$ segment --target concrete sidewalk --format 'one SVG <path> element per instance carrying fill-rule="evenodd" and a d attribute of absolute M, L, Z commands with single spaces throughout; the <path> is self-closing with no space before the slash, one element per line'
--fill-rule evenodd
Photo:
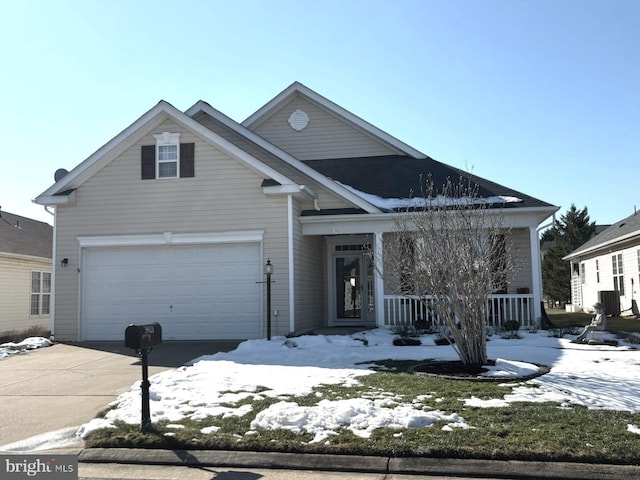
<path fill-rule="evenodd" d="M 81 478 L 120 479 L 179 479 L 186 480 L 245 479 L 309 479 L 356 478 L 369 479 L 448 478 L 590 480 L 627 480 L 631 478 L 640 478 L 640 466 L 608 465 L 597 465 L 576 463 L 504 461 L 461 459 L 415 458 L 399 458 L 364 456 L 226 451 L 181 451 L 126 449 L 86 449 L 79 454 Z"/>
<path fill-rule="evenodd" d="M 0 447 L 12 443 L 41 434 L 79 426 L 91 420 L 121 393 L 129 389 L 134 382 L 141 379 L 141 367 L 139 358 L 134 351 L 124 347 L 123 342 L 94 342 L 75 345 L 58 343 L 52 346 L 14 355 L 0 361 Z M 182 365 L 199 356 L 235 349 L 239 342 L 169 342 L 159 345 L 149 356 L 149 375 Z"/>

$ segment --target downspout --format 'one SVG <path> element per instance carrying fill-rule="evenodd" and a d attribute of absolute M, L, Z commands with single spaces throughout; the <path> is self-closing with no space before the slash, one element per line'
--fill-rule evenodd
<path fill-rule="evenodd" d="M 53 228 L 52 254 L 51 285 L 50 315 L 50 339 L 55 340 L 55 311 L 56 297 L 55 293 L 56 287 L 56 278 L 57 256 L 57 208 L 53 212 L 49 210 L 47 205 L 44 206 L 45 211 L 54 217 Z"/>
<path fill-rule="evenodd" d="M 288 219 L 288 259 L 289 283 L 288 287 L 289 293 L 289 332 L 295 332 L 295 293 L 294 270 L 295 266 L 294 257 L 293 210 L 293 198 L 292 194 L 287 195 Z"/>

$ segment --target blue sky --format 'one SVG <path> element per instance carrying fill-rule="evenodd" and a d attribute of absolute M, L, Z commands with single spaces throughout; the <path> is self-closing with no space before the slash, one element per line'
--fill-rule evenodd
<path fill-rule="evenodd" d="M 4 211 L 51 222 L 52 218 L 31 200 L 51 185 L 56 168 L 73 168 L 163 98 L 183 111 L 201 99 L 240 122 L 296 80 L 429 156 L 559 206 L 562 214 L 573 204 L 588 208 L 591 218 L 600 224 L 613 223 L 640 209 L 640 28 L 640 2 L 636 0 L 457 0 L 381 0 L 155 1 L 16 1 L 4 4 L 0 22 L 1 75 L 0 80 L 0 130 L 3 134 L 0 205 Z"/>

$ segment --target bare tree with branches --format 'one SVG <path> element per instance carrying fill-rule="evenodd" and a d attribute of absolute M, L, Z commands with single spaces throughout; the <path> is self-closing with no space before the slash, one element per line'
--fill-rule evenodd
<path fill-rule="evenodd" d="M 493 292 L 506 292 L 507 280 L 516 269 L 511 253 L 510 229 L 505 225 L 500 198 L 487 199 L 478 196 L 478 185 L 461 178 L 456 184 L 450 180 L 437 192 L 432 180 L 427 178 L 422 198 L 414 198 L 413 205 L 396 214 L 394 232 L 385 238 L 383 253 L 384 277 L 396 294 L 417 298 L 423 304 L 423 310 L 429 310 L 448 327 L 456 351 L 467 370 L 476 370 L 488 362 L 486 346 L 488 295 Z"/>

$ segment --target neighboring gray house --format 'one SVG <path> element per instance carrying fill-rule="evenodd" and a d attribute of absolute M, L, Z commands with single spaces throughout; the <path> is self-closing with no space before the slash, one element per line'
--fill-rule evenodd
<path fill-rule="evenodd" d="M 385 237 L 392 233 L 396 211 L 389 201 L 406 198 L 419 187 L 420 175 L 431 174 L 438 185 L 461 174 L 459 170 L 436 161 L 296 82 L 240 124 L 201 100 L 183 113 L 163 100 L 37 197 L 36 203 L 55 207 L 56 242 L 55 263 L 55 338 L 71 340 L 121 340 L 127 323 L 161 322 L 165 339 L 255 339 L 266 335 L 266 302 L 263 267 L 269 258 L 273 266 L 271 315 L 274 335 L 302 332 L 321 326 L 356 325 L 361 326 L 390 325 L 410 317 L 406 300 L 391 293 L 363 248 L 371 246 L 379 263 Z M 475 177 L 481 196 L 510 199 L 504 210 L 507 225 L 513 232 L 522 269 L 510 281 L 510 289 L 496 297 L 510 317 L 532 324 L 540 314 L 541 289 L 538 226 L 559 208 L 490 181 Z M 68 259 L 67 267 L 60 267 L 62 258 Z"/>
<path fill-rule="evenodd" d="M 604 304 L 607 314 L 638 314 L 636 303 L 640 279 L 640 214 L 634 214 L 608 227 L 568 255 L 563 259 L 571 262 L 572 303 L 574 310 L 593 310 L 592 305 L 598 301 Z"/>
<path fill-rule="evenodd" d="M 50 329 L 50 311 L 52 263 L 52 250 L 53 228 L 49 224 L 6 212 L 0 210 L 0 305 L 0 332 L 21 331 L 36 326 Z"/>

